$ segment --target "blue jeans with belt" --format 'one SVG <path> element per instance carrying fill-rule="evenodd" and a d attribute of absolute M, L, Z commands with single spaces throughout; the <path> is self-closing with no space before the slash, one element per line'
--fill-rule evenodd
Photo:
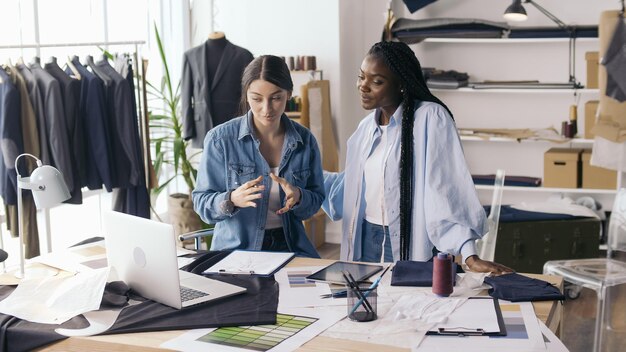
<path fill-rule="evenodd" d="M 363 219 L 362 234 L 362 254 L 359 261 L 368 262 L 380 262 L 382 251 L 383 238 L 385 238 L 384 255 L 384 262 L 393 262 L 393 256 L 388 226 L 384 226 L 370 223 Z"/>

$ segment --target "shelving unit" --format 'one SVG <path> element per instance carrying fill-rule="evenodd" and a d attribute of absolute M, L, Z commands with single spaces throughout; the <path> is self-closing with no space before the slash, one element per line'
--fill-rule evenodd
<path fill-rule="evenodd" d="M 499 38 L 430 38 L 412 46 L 423 67 L 466 72 L 470 75 L 470 81 L 478 82 L 491 80 L 508 81 L 535 80 L 539 82 L 566 82 L 568 75 L 568 38 L 539 38 L 535 39 Z M 464 87 L 457 89 L 430 89 L 452 110 L 458 128 L 477 129 L 541 129 L 551 127 L 560 130 L 561 122 L 569 119 L 569 105 L 578 104 L 578 136 L 584 131 L 584 105 L 586 101 L 598 99 L 599 90 L 586 88 L 576 89 L 536 89 L 532 88 L 494 89 Z M 579 137 L 560 143 L 556 141 L 531 139 L 518 141 L 514 138 L 470 136 L 461 136 L 468 167 L 473 174 L 494 174 L 498 168 L 504 169 L 507 175 L 531 176 L 543 178 L 543 155 L 550 147 L 569 148 L 591 148 L 594 141 Z M 610 210 L 616 190 L 516 187 L 506 186 L 503 193 L 503 202 L 508 204 L 533 201 L 541 202 L 551 197 L 569 197 L 574 199 L 584 196 L 591 196 L 602 204 L 604 209 Z M 585 51 L 598 51 L 598 38 L 577 38 L 576 42 L 575 63 L 575 77 L 585 85 L 586 79 Z M 491 204 L 493 187 L 476 185 L 482 204 Z"/>

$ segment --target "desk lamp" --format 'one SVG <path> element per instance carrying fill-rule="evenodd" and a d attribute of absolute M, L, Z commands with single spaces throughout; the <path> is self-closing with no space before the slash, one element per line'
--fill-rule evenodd
<path fill-rule="evenodd" d="M 19 236 L 20 268 L 20 272 L 15 274 L 17 277 L 22 279 L 30 275 L 25 271 L 24 265 L 25 263 L 23 243 L 23 215 L 22 190 L 27 189 L 32 191 L 34 201 L 37 209 L 49 208 L 62 202 L 70 198 L 70 194 L 67 186 L 63 179 L 62 173 L 52 166 L 42 164 L 41 160 L 31 154 L 25 153 L 19 155 L 15 160 L 15 168 L 17 175 L 18 222 Z M 22 177 L 19 172 L 18 165 L 18 160 L 24 156 L 30 156 L 36 160 L 37 168 L 31 173 L 30 177 Z"/>
<path fill-rule="evenodd" d="M 569 35 L 569 80 L 568 82 L 572 84 L 572 88 L 581 88 L 580 84 L 576 82 L 574 71 L 575 71 L 575 59 L 574 55 L 575 51 L 575 31 L 573 27 L 566 24 L 554 15 L 534 1 L 530 0 L 524 0 L 524 3 L 529 3 L 551 20 L 556 23 L 558 27 L 566 31 Z M 513 0 L 511 5 L 505 10 L 503 17 L 507 20 L 519 22 L 527 20 L 527 14 L 522 4 L 522 0 Z"/>

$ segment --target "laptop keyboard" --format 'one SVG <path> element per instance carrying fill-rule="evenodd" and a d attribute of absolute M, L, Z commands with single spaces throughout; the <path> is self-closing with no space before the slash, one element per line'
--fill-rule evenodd
<path fill-rule="evenodd" d="M 186 287 L 181 286 L 180 289 L 180 294 L 182 302 L 190 301 L 191 300 L 210 295 L 207 293 L 203 292 Z"/>

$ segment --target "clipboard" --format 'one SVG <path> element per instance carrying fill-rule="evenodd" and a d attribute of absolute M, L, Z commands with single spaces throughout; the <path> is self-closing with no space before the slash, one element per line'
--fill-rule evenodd
<path fill-rule="evenodd" d="M 203 274 L 236 274 L 247 275 L 268 276 L 272 275 L 288 263 L 295 255 L 295 253 L 289 252 L 250 251 L 246 250 L 235 250 L 204 271 Z"/>
<path fill-rule="evenodd" d="M 482 297 L 469 297 L 467 301 L 453 312 L 444 323 L 435 324 L 432 328 L 427 331 L 426 335 L 439 336 L 506 336 L 507 334 L 498 299 L 486 296 Z"/>

